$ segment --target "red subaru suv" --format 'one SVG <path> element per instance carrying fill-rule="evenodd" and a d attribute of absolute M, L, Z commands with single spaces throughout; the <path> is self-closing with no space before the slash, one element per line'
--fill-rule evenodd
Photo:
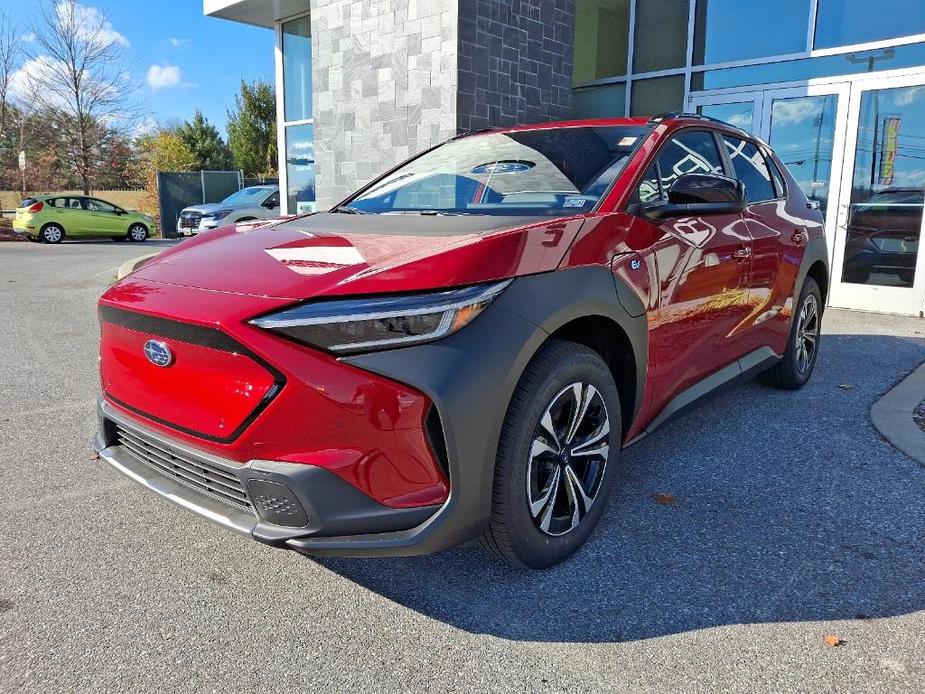
<path fill-rule="evenodd" d="M 474 540 L 516 565 L 541 568 L 563 561 L 586 541 L 602 513 L 617 475 L 620 451 L 712 392 L 758 374 L 768 385 L 794 389 L 807 382 L 816 362 L 829 273 L 822 216 L 766 144 L 729 125 L 692 115 L 674 114 L 658 118 L 576 121 L 492 130 L 457 137 L 394 168 L 332 209 L 257 228 L 226 226 L 181 243 L 111 287 L 100 299 L 102 391 L 96 447 L 101 457 L 148 489 L 206 518 L 268 544 L 317 555 L 397 555 L 429 552 Z"/>

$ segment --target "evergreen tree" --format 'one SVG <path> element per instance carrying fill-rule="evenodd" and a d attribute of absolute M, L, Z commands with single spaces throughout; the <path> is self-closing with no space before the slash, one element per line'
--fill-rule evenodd
<path fill-rule="evenodd" d="M 276 175 L 277 161 L 276 105 L 274 89 L 269 83 L 258 80 L 251 83 L 242 80 L 239 93 L 236 97 L 236 108 L 228 113 L 228 142 L 233 155 L 235 168 L 243 170 L 245 176 Z"/>
<path fill-rule="evenodd" d="M 182 140 L 194 157 L 194 169 L 211 170 L 229 170 L 233 164 L 231 152 L 219 134 L 216 128 L 197 110 L 194 115 L 192 121 L 185 122 L 176 129 L 176 133 Z"/>

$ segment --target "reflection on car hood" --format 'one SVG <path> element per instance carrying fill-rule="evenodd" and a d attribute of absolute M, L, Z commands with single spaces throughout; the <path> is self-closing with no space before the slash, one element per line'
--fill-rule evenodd
<path fill-rule="evenodd" d="M 462 285 L 546 271 L 555 270 L 583 223 L 581 218 L 554 219 L 531 217 L 477 216 L 444 217 L 409 215 L 348 215 L 320 213 L 261 228 L 226 226 L 197 236 L 166 251 L 132 275 L 153 282 L 233 293 L 298 300 L 315 296 L 410 291 Z"/>
<path fill-rule="evenodd" d="M 220 203 L 204 203 L 187 207 L 182 210 L 180 214 L 187 212 L 191 212 L 203 214 L 213 212 L 218 210 L 235 209 L 235 205 Z"/>

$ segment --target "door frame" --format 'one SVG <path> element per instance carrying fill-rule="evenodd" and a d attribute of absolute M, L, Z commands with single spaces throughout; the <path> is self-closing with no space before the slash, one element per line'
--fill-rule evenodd
<path fill-rule="evenodd" d="M 845 283 L 841 281 L 848 227 L 858 130 L 860 123 L 860 110 L 862 97 L 865 92 L 906 87 L 925 87 L 925 72 L 915 74 L 891 75 L 873 73 L 852 81 L 850 98 L 848 121 L 850 125 L 846 138 L 844 150 L 844 161 L 846 165 L 842 167 L 841 195 L 837 202 L 837 220 L 830 286 L 830 303 L 834 306 L 885 313 L 893 313 L 907 315 L 921 315 L 925 304 L 925 254 L 922 241 L 925 234 L 925 214 L 922 215 L 915 273 L 912 287 L 896 287 L 876 285 Z"/>

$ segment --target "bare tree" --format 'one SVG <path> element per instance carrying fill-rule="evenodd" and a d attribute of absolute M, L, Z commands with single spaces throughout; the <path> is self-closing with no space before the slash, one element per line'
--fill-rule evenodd
<path fill-rule="evenodd" d="M 124 37 L 114 30 L 104 14 L 96 9 L 79 5 L 75 0 L 62 0 L 53 4 L 45 0 L 39 10 L 33 31 L 35 39 L 26 67 L 31 86 L 30 96 L 35 106 L 44 111 L 60 114 L 62 123 L 71 129 L 72 153 L 75 169 L 86 195 L 91 192 L 95 162 L 99 155 L 100 138 L 107 127 L 126 127 L 138 112 L 132 103 L 133 84 L 129 74 L 124 49 L 128 44 Z"/>
<path fill-rule="evenodd" d="M 10 87 L 13 74 L 17 68 L 21 55 L 21 43 L 15 27 L 13 23 L 6 13 L 0 11 L 0 142 L 2 142 L 7 127 L 9 115 Z"/>

